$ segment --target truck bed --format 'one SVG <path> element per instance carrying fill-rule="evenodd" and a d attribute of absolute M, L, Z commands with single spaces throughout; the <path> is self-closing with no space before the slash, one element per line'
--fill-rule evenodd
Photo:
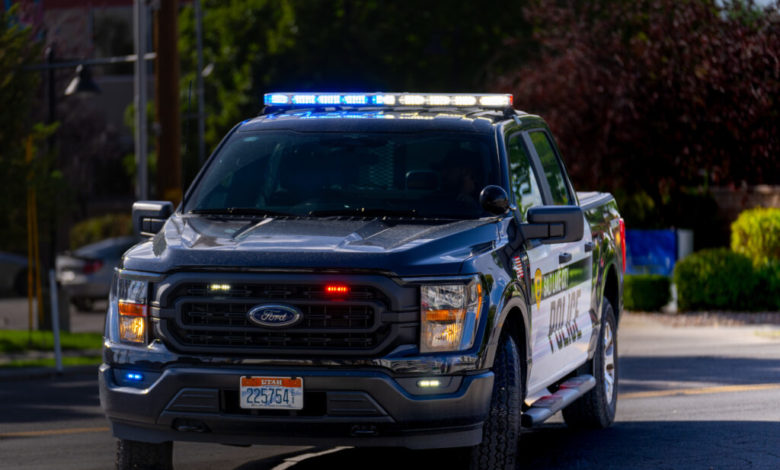
<path fill-rule="evenodd" d="M 595 207 L 603 204 L 615 198 L 609 193 L 593 191 L 586 192 L 577 192 L 577 196 L 581 208 L 586 211 Z"/>

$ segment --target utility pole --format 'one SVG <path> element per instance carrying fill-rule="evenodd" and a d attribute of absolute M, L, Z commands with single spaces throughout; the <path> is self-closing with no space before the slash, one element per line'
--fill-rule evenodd
<path fill-rule="evenodd" d="M 172 201 L 176 204 L 182 200 L 181 179 L 182 171 L 180 149 L 181 132 L 180 127 L 179 84 L 178 23 L 178 0 L 166 0 L 160 2 L 154 14 L 154 38 L 157 55 L 155 67 L 155 100 L 156 114 L 159 124 L 159 134 L 156 140 L 157 162 L 157 194 L 160 199 Z"/>
<path fill-rule="evenodd" d="M 197 131 L 198 141 L 198 158 L 199 166 L 203 165 L 205 161 L 205 113 L 204 109 L 205 103 L 205 96 L 203 78 L 203 45 L 202 22 L 202 9 L 200 0 L 193 0 L 195 19 L 196 44 L 197 56 L 197 66 L 196 83 L 197 103 L 198 109 L 197 113 L 198 133 Z"/>
<path fill-rule="evenodd" d="M 147 51 L 146 42 L 147 37 L 146 22 L 147 15 L 146 0 L 134 0 L 134 37 L 136 62 L 135 60 L 134 99 L 136 113 L 135 120 L 135 151 L 137 172 L 136 177 L 136 200 L 148 200 L 147 148 L 147 123 L 146 114 L 147 86 L 146 61 L 141 59 Z"/>

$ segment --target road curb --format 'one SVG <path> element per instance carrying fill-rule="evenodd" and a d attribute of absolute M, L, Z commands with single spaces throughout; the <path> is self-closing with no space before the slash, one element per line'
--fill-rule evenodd
<path fill-rule="evenodd" d="M 44 379 L 93 373 L 97 375 L 99 365 L 79 365 L 77 366 L 67 366 L 63 368 L 63 372 L 59 373 L 54 368 L 48 367 L 29 367 L 0 369 L 0 382 L 40 379 Z"/>
<path fill-rule="evenodd" d="M 714 327 L 747 326 L 780 328 L 780 312 L 732 312 L 709 311 L 677 313 L 667 313 L 632 311 L 624 311 L 626 318 L 644 319 L 656 321 L 670 326 L 679 327 L 697 326 Z"/>

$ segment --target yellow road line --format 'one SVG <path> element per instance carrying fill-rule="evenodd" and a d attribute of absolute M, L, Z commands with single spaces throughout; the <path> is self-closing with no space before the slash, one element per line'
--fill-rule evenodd
<path fill-rule="evenodd" d="M 768 383 L 766 384 L 736 385 L 705 387 L 684 389 L 675 389 L 625 393 L 618 395 L 622 399 L 662 397 L 684 395 L 692 395 L 728 393 L 776 389 L 780 389 L 780 383 Z"/>
<path fill-rule="evenodd" d="M 0 433 L 0 438 L 35 437 L 45 436 L 62 435 L 87 433 L 106 432 L 110 431 L 108 427 L 93 427 L 89 428 L 77 428 L 55 429 L 49 430 L 27 431 Z"/>

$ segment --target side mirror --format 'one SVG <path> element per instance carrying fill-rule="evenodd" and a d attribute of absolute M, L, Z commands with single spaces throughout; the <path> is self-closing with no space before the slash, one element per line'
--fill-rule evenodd
<path fill-rule="evenodd" d="M 537 239 L 545 244 L 573 242 L 583 239 L 584 223 L 584 215 L 582 209 L 578 206 L 537 206 L 529 209 L 527 213 L 528 223 L 520 225 L 524 238 L 529 239 Z"/>
<path fill-rule="evenodd" d="M 498 215 L 505 214 L 509 208 L 509 200 L 506 191 L 501 187 L 494 185 L 488 185 L 480 192 L 479 200 L 481 207 L 491 214 Z"/>
<path fill-rule="evenodd" d="M 139 236 L 151 237 L 160 231 L 165 222 L 173 212 L 173 203 L 166 201 L 138 201 L 133 204 L 132 209 L 132 217 L 134 229 L 134 233 Z"/>

